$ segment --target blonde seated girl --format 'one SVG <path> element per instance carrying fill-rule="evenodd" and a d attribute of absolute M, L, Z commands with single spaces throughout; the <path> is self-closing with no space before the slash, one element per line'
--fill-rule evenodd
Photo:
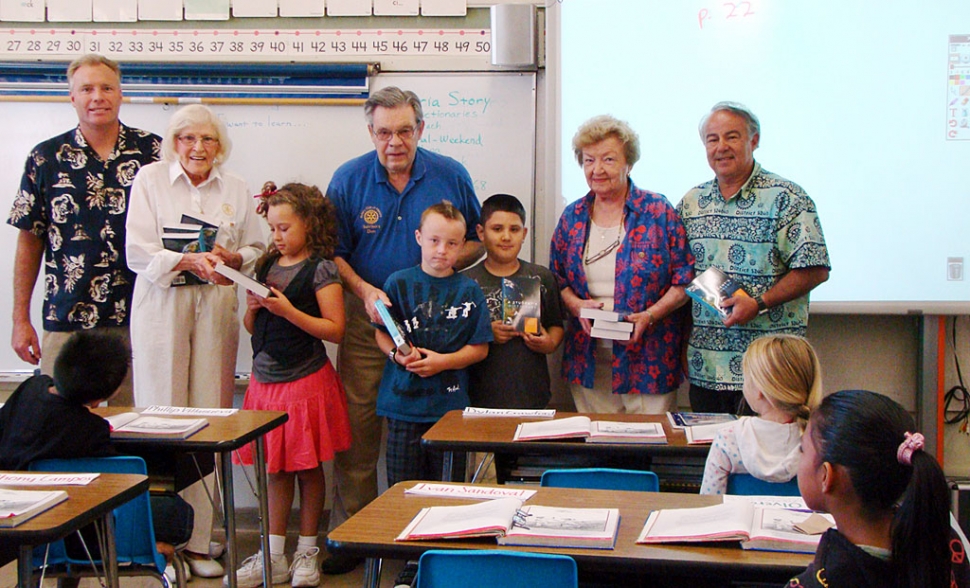
<path fill-rule="evenodd" d="M 757 416 L 743 417 L 720 429 L 716 435 L 707 459 L 700 494 L 725 494 L 729 474 L 749 474 L 760 480 L 777 483 L 788 482 L 796 476 L 799 462 L 801 437 L 813 407 L 817 406 L 822 396 L 821 369 L 814 350 L 807 340 L 796 335 L 778 334 L 761 337 L 750 344 L 743 357 L 742 366 L 744 377 L 743 396 Z"/>

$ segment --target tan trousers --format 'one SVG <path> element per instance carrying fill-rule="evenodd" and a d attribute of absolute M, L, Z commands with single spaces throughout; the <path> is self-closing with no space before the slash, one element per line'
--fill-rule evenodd
<path fill-rule="evenodd" d="M 578 412 L 584 413 L 621 414 L 664 414 L 669 411 L 675 411 L 677 407 L 677 392 L 675 391 L 660 395 L 642 394 L 612 394 L 612 349 L 602 346 L 597 349 L 593 389 L 586 388 L 579 384 L 569 382 L 569 388 Z"/>
<path fill-rule="evenodd" d="M 346 317 L 345 335 L 338 351 L 338 371 L 346 392 L 348 413 L 352 434 L 352 443 L 349 450 L 336 454 L 334 461 L 335 489 L 329 527 L 333 529 L 377 497 L 378 493 L 377 466 L 380 454 L 383 419 L 376 414 L 377 395 L 380 381 L 387 357 L 380 350 L 375 341 L 375 327 L 371 324 L 361 300 L 346 289 L 344 294 Z"/>

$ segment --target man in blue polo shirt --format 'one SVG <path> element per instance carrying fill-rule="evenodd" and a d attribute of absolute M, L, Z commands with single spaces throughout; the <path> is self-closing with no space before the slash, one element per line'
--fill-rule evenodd
<path fill-rule="evenodd" d="M 345 290 L 346 330 L 338 355 L 338 368 L 346 391 L 353 438 L 351 448 L 335 458 L 335 492 L 329 527 L 333 528 L 377 497 L 377 467 L 383 423 L 376 413 L 376 399 L 382 372 L 387 358 L 376 345 L 374 323 L 379 321 L 374 305 L 378 299 L 389 305 L 389 299 L 381 289 L 390 273 L 420 264 L 420 248 L 415 238 L 424 209 L 446 199 L 461 211 L 467 222 L 467 239 L 459 259 L 459 270 L 480 257 L 483 250 L 475 232 L 481 209 L 468 171 L 456 160 L 418 147 L 424 128 L 422 105 L 416 93 L 389 86 L 372 94 L 365 104 L 365 116 L 375 150 L 345 163 L 336 171 L 326 192 L 337 207 L 339 240 L 335 258 Z M 323 563 L 323 572 L 333 574 L 349 572 L 361 562 L 358 558 L 336 555 Z"/>

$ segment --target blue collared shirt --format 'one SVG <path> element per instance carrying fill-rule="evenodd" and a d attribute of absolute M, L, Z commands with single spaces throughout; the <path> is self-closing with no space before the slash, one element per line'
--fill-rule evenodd
<path fill-rule="evenodd" d="M 460 163 L 449 157 L 418 148 L 413 165 L 409 182 L 401 193 L 390 184 L 386 171 L 373 151 L 344 163 L 333 175 L 326 194 L 337 207 L 339 241 L 335 255 L 344 259 L 363 280 L 376 287 L 381 287 L 392 273 L 421 263 L 420 248 L 415 239 L 415 231 L 419 228 L 421 215 L 428 207 L 447 199 L 464 215 L 467 227 L 466 239 L 477 241 L 476 226 L 479 222 L 481 207 L 474 191 L 470 175 Z"/>

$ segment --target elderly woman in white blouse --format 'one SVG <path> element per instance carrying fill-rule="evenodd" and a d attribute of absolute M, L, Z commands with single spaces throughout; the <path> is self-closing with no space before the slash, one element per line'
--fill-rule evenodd
<path fill-rule="evenodd" d="M 133 183 L 127 218 L 126 263 L 137 275 L 131 311 L 131 330 L 135 399 L 138 406 L 163 405 L 201 407 L 231 407 L 239 332 L 237 291 L 228 280 L 213 270 L 218 262 L 246 272 L 266 248 L 253 201 L 243 179 L 221 168 L 232 148 L 223 123 L 208 107 L 192 104 L 177 111 L 171 119 L 162 144 L 163 160 L 141 168 Z M 214 577 L 223 574 L 219 563 L 207 559 L 211 529 L 211 507 L 201 514 L 196 500 L 189 500 L 196 508 L 195 532 L 187 548 L 190 569 L 199 576 Z M 183 215 L 218 226 L 214 244 L 187 252 L 167 250 L 162 239 L 167 229 L 197 223 Z"/>

